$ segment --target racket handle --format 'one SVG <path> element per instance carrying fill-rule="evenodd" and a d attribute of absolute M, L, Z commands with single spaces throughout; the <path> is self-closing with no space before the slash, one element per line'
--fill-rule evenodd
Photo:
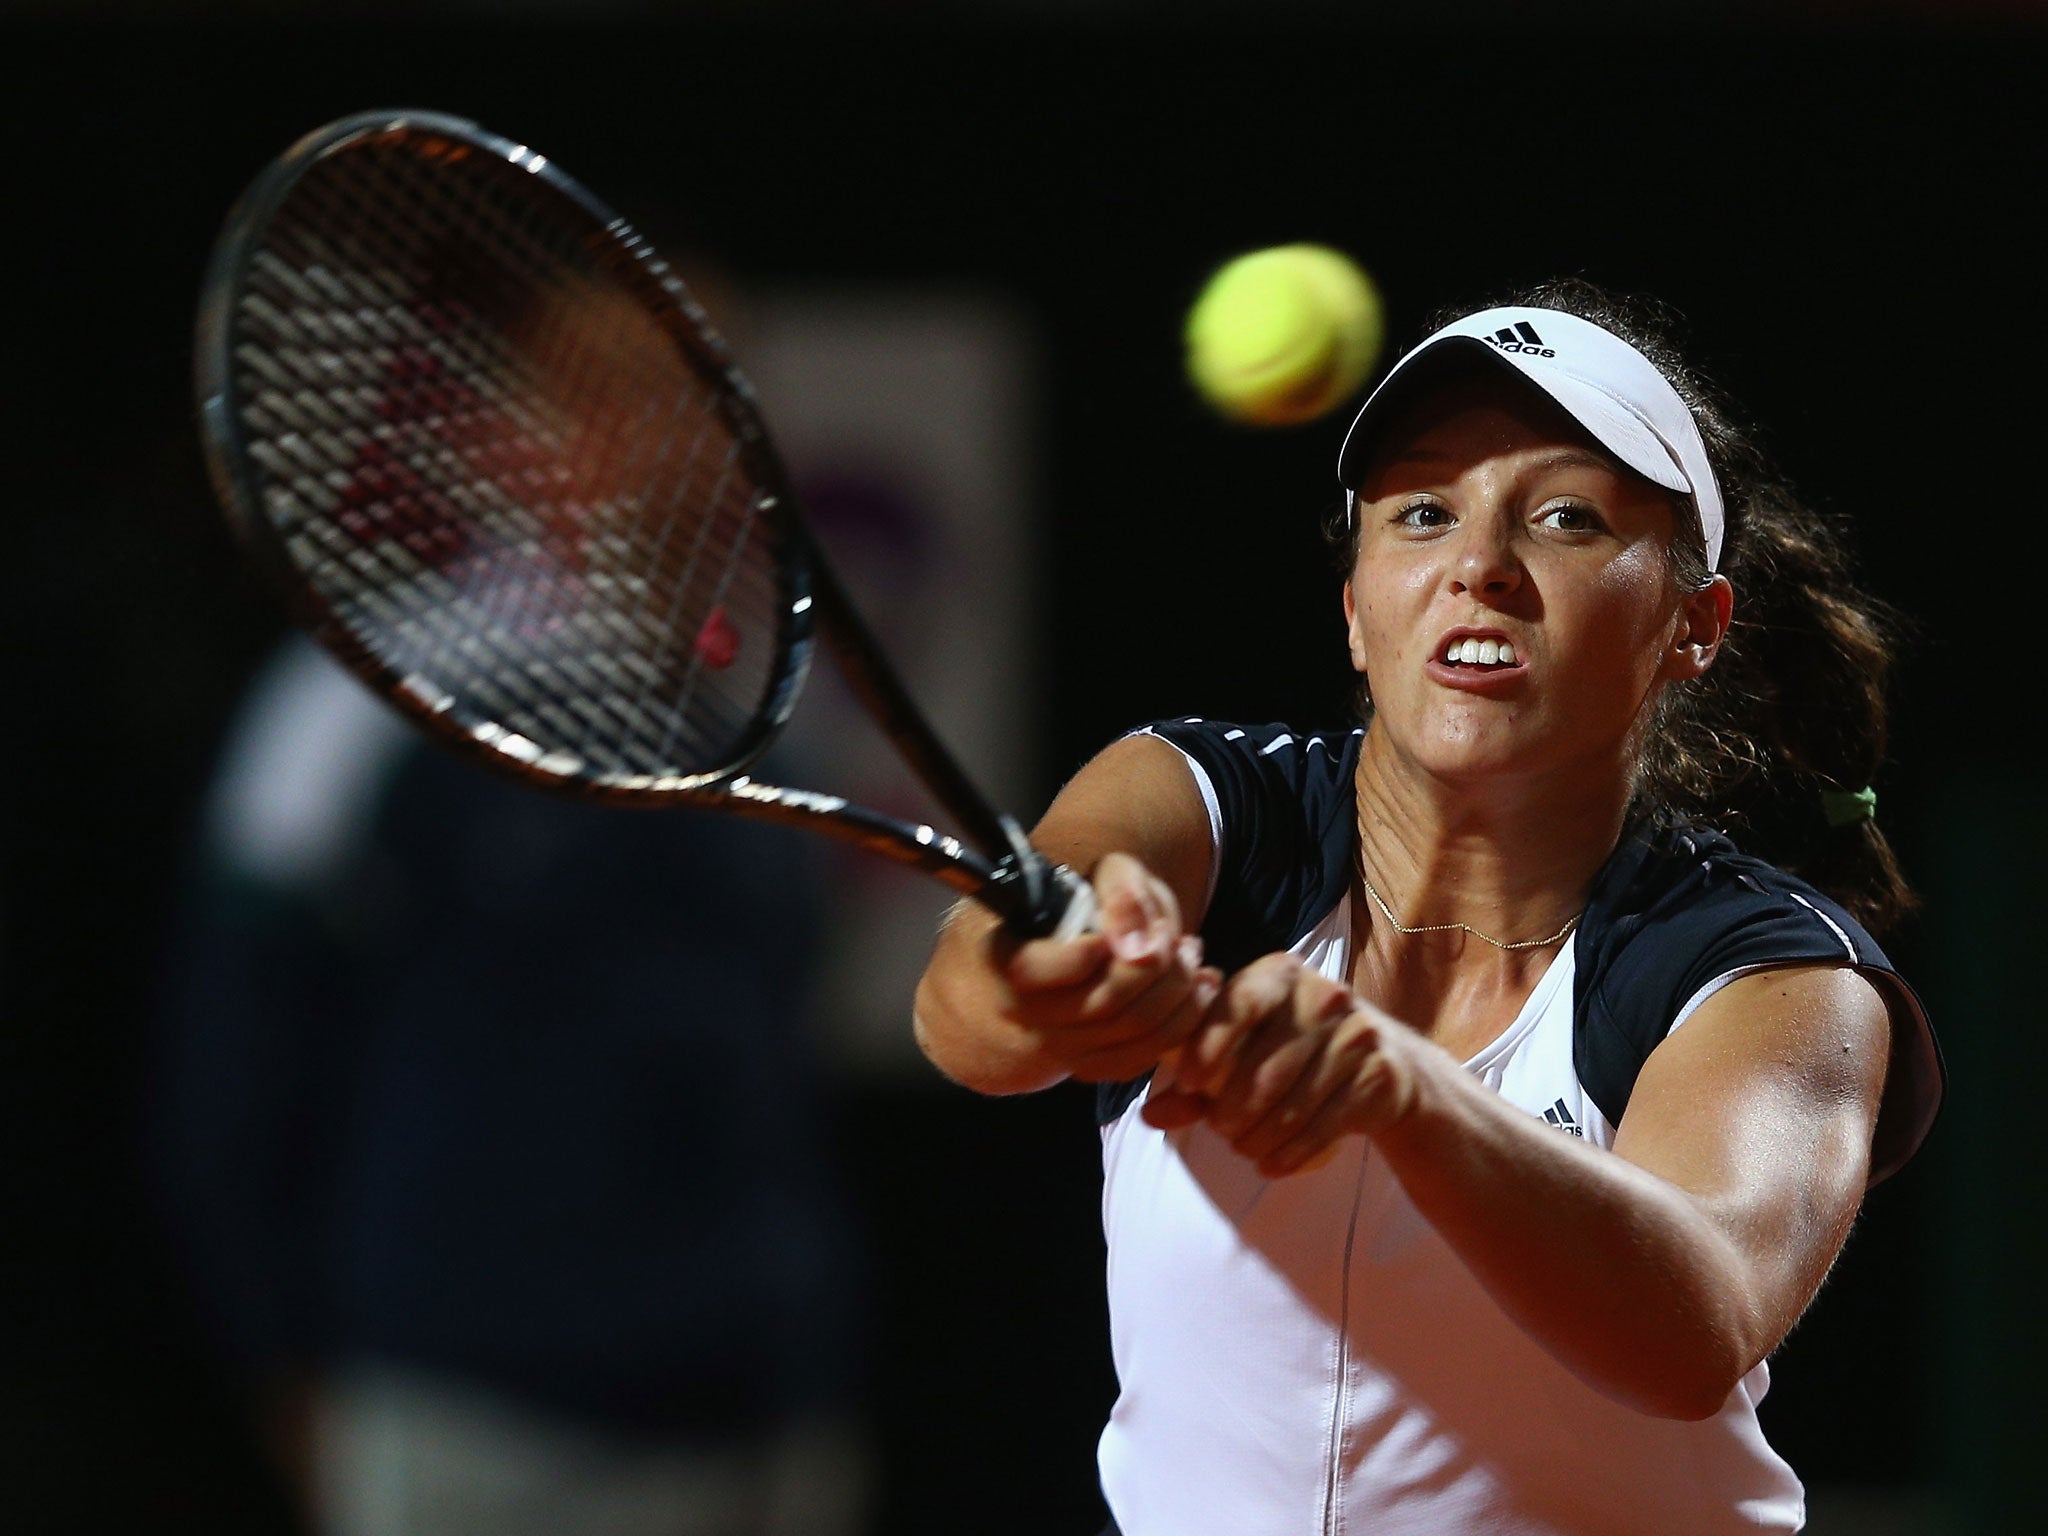
<path fill-rule="evenodd" d="M 1091 883 L 1081 878 L 1065 866 L 1056 866 L 1052 872 L 1055 888 L 1066 895 L 1066 907 L 1049 936 L 1062 941 L 1100 930 L 1100 908 Z"/>
<path fill-rule="evenodd" d="M 1003 916 L 1011 931 L 1019 938 L 1053 937 L 1065 939 L 1100 930 L 1100 912 L 1092 884 L 1067 866 L 1047 860 L 1033 848 L 1021 827 L 1009 816 L 998 817 L 1011 852 L 997 862 L 983 891 L 983 900 Z"/>

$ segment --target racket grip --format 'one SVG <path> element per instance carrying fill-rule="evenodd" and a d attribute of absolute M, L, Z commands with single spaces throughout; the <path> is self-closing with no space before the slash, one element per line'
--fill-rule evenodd
<path fill-rule="evenodd" d="M 982 894 L 988 905 L 1002 915 L 1014 934 L 1021 938 L 1050 937 L 1065 939 L 1100 930 L 1100 909 L 1091 883 L 1066 865 L 1053 863 L 1033 849 L 1022 830 L 1008 818 L 1003 818 L 1003 827 L 1010 840 L 1012 852 L 996 864 Z"/>
<path fill-rule="evenodd" d="M 1065 908 L 1049 936 L 1056 939 L 1069 939 L 1100 930 L 1100 909 L 1092 885 L 1064 865 L 1054 867 L 1052 873 L 1056 889 L 1066 896 Z"/>

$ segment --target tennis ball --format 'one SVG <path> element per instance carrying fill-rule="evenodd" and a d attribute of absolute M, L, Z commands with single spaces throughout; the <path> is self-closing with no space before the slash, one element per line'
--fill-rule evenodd
<path fill-rule="evenodd" d="M 1304 424 L 1328 413 L 1359 389 L 1376 365 L 1384 338 L 1383 308 L 1373 280 L 1348 256 L 1325 245 L 1297 243 L 1252 251 L 1230 259 L 1210 274 L 1188 314 L 1185 327 L 1186 365 L 1190 379 L 1212 408 L 1234 421 L 1260 426 Z"/>

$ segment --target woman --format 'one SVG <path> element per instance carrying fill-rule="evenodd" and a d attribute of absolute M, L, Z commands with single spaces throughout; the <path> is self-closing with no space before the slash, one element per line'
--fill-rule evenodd
<path fill-rule="evenodd" d="M 976 907 L 953 914 L 918 992 L 918 1037 L 941 1070 L 984 1093 L 1030 1091 L 1070 1077 L 1102 1084 L 1112 1342 L 1122 1390 L 1099 1449 L 1104 1493 L 1123 1536 L 1794 1531 L 1804 1522 L 1801 1484 L 1757 1429 L 1769 1357 L 1816 1293 L 1870 1184 L 1899 1167 L 1927 1133 L 1941 1073 L 1923 1011 L 1870 935 L 1912 902 L 1868 809 L 1883 738 L 1883 634 L 1827 539 L 1632 307 L 1574 282 L 1451 321 L 1399 362 L 1362 409 L 1341 450 L 1343 606 L 1367 724 L 1349 733 L 1162 723 L 1110 745 L 1065 787 L 1033 836 L 1049 854 L 1092 876 L 1103 910 L 1101 934 L 1015 945 Z M 1723 823 L 1771 848 L 1778 865 L 1737 850 Z"/>

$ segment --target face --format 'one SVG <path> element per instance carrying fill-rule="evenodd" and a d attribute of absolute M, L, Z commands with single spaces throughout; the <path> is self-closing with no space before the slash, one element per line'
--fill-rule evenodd
<path fill-rule="evenodd" d="M 1705 671 L 1726 628 L 1731 595 L 1722 577 L 1698 594 L 1679 591 L 1669 555 L 1677 516 L 1667 493 L 1612 459 L 1533 388 L 1504 377 L 1475 377 L 1429 396 L 1391 429 L 1360 487 L 1358 554 L 1344 598 L 1353 664 L 1367 675 L 1381 741 L 1433 774 L 1451 779 L 1499 774 L 1631 774 L 1641 727 L 1662 687 Z"/>

